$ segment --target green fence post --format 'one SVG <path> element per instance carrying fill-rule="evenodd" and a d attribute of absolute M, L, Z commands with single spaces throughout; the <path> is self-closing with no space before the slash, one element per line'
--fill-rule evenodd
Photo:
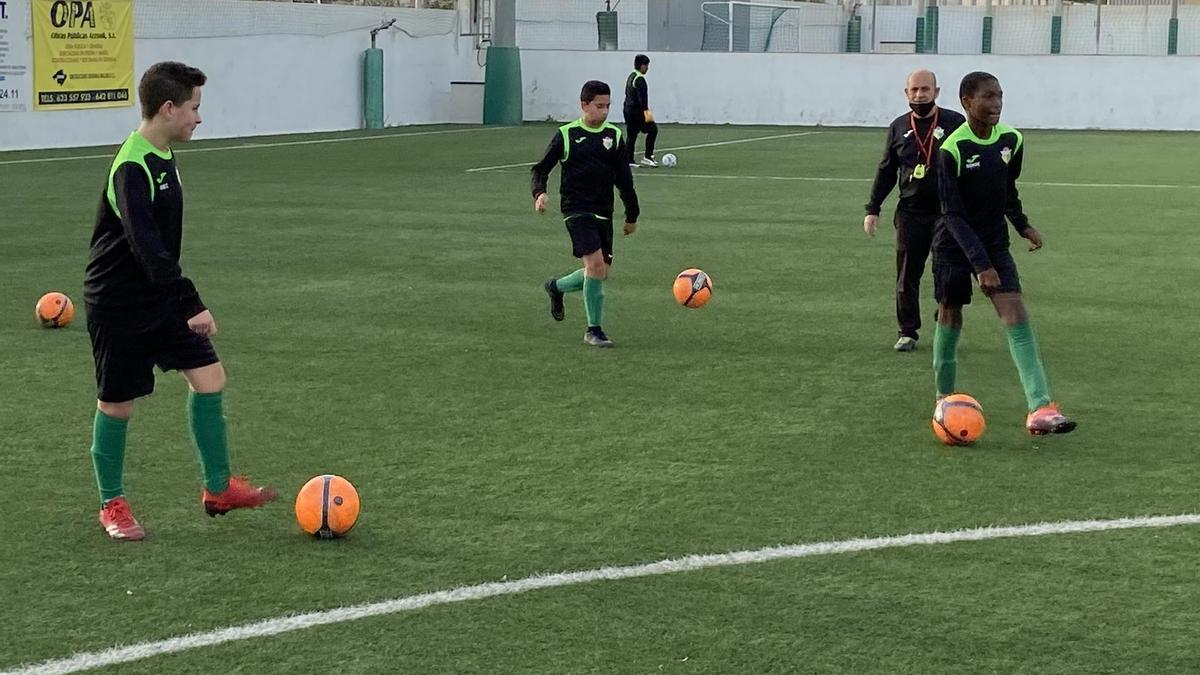
<path fill-rule="evenodd" d="M 850 20 L 848 27 L 845 49 L 846 53 L 860 53 L 862 50 L 861 37 L 862 28 L 860 16 L 853 16 Z"/>
<path fill-rule="evenodd" d="M 614 51 L 619 49 L 618 44 L 618 14 L 614 11 L 601 11 L 596 14 L 597 27 L 598 31 L 598 49 L 601 51 Z"/>
<path fill-rule="evenodd" d="M 514 46 L 500 47 L 492 45 L 488 48 L 485 72 L 484 103 L 483 124 L 518 125 L 523 122 L 522 80 L 519 48 Z"/>
<path fill-rule="evenodd" d="M 363 89 L 364 117 L 365 129 L 382 129 L 384 125 L 384 79 L 383 74 L 384 62 L 382 49 L 372 47 L 365 51 L 363 59 Z"/>
<path fill-rule="evenodd" d="M 939 9 L 936 5 L 932 5 L 927 8 L 926 34 L 927 42 L 927 46 L 926 53 L 938 53 L 939 14 Z"/>
<path fill-rule="evenodd" d="M 523 121 L 523 97 L 520 53 L 515 40 L 515 0 L 496 0 L 494 5 L 493 40 L 487 51 L 485 74 L 483 121 L 485 125 L 520 125 Z"/>

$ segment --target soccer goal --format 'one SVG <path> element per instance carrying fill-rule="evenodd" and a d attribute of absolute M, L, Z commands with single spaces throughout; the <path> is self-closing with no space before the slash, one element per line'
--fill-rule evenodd
<path fill-rule="evenodd" d="M 702 51 L 755 52 L 813 52 L 834 53 L 844 51 L 849 14 L 844 6 L 817 2 L 757 2 L 742 0 L 721 0 L 702 3 L 703 23 Z"/>

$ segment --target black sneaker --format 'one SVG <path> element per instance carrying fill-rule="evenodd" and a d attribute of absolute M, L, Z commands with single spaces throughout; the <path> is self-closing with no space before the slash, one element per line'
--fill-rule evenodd
<path fill-rule="evenodd" d="M 614 343 L 604 332 L 599 326 L 588 328 L 584 336 L 584 342 L 588 345 L 605 348 L 613 347 Z"/>
<path fill-rule="evenodd" d="M 563 321 L 564 317 L 564 307 L 563 300 L 564 294 L 557 289 L 556 280 L 552 278 L 545 281 L 544 288 L 550 299 L 550 313 L 555 321 Z"/>

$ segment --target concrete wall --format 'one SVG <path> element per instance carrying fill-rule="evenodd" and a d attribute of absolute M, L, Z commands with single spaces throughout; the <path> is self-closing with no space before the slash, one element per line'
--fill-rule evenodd
<path fill-rule="evenodd" d="M 944 88 L 941 103 L 957 109 L 957 83 L 966 72 L 983 69 L 998 75 L 1005 90 L 1005 123 L 1027 128 L 1083 128 L 1200 130 L 1200 62 L 1188 57 L 1003 56 L 808 54 L 653 53 L 649 80 L 651 104 L 659 121 L 684 123 L 884 126 L 907 108 L 902 92 L 906 73 L 921 66 L 935 69 Z M 578 115 L 577 97 L 580 84 L 587 79 L 602 79 L 618 88 L 613 107 L 619 109 L 622 96 L 620 87 L 630 68 L 633 52 L 530 51 L 522 51 L 525 119 L 572 119 Z"/>

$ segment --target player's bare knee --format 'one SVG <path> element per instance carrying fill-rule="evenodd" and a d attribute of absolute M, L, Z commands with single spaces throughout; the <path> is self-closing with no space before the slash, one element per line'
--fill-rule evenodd
<path fill-rule="evenodd" d="M 1001 318 L 1006 327 L 1011 328 L 1022 324 L 1028 322 L 1028 316 L 1023 307 L 1018 306 L 1007 311 L 1001 314 Z"/>
<path fill-rule="evenodd" d="M 124 420 L 130 419 L 133 413 L 134 405 L 134 401 L 116 402 L 107 402 L 97 400 L 97 408 L 105 415 L 112 418 Z"/>
<path fill-rule="evenodd" d="M 183 371 L 183 374 L 194 392 L 203 394 L 220 392 L 224 390 L 226 383 L 226 375 L 222 363 L 218 362 L 213 364 L 192 370 Z"/>
<path fill-rule="evenodd" d="M 1006 327 L 1013 327 L 1028 321 L 1028 314 L 1020 293 L 1007 292 L 994 294 L 992 298 L 993 305 L 998 315 Z"/>
<path fill-rule="evenodd" d="M 603 257 L 600 251 L 596 251 L 583 257 L 583 261 L 585 270 L 585 275 L 588 277 L 603 279 L 606 275 L 606 266 Z"/>
<path fill-rule="evenodd" d="M 961 328 L 963 324 L 962 307 L 957 305 L 940 304 L 938 311 L 938 321 L 941 325 L 957 329 Z"/>

